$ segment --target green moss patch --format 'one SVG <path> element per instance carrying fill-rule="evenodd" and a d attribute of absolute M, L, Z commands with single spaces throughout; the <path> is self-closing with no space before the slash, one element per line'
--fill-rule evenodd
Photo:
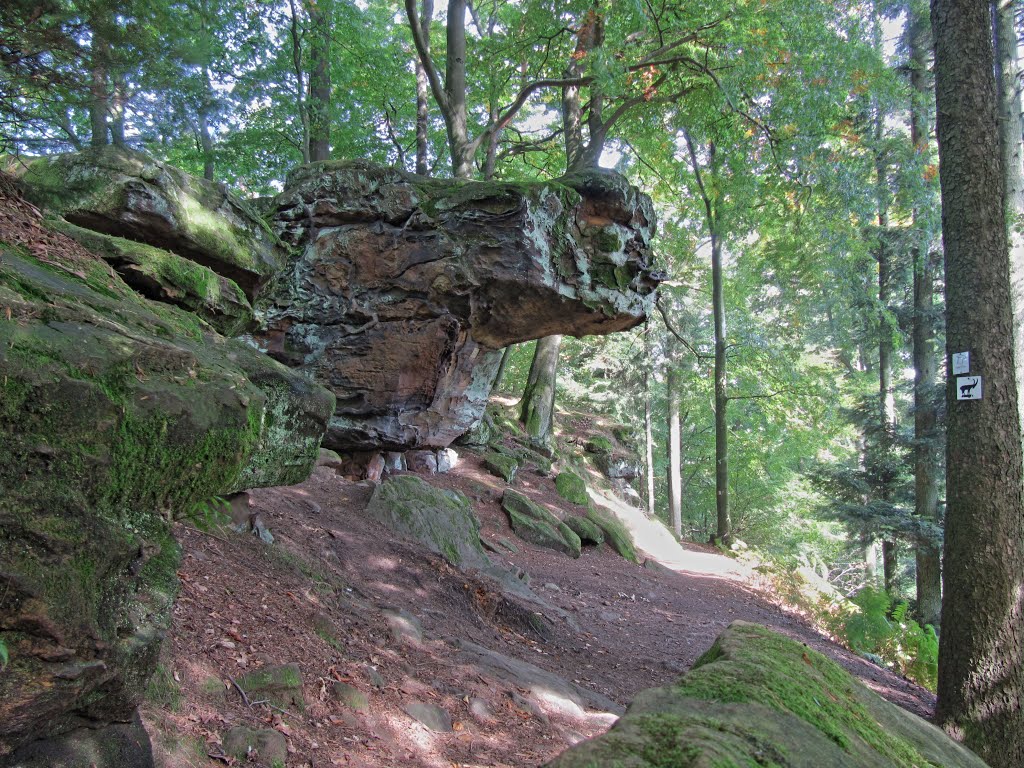
<path fill-rule="evenodd" d="M 832 661 L 801 644 L 754 624 L 734 622 L 682 678 L 671 686 L 640 692 L 627 712 L 607 734 L 574 747 L 548 765 L 552 768 L 628 767 L 633 768 L 696 768 L 700 766 L 773 766 L 780 768 L 930 768 L 941 765 L 980 768 L 985 764 L 934 727 L 879 698 Z"/>
<path fill-rule="evenodd" d="M 585 481 L 577 473 L 567 471 L 561 473 L 557 476 L 555 481 L 556 489 L 561 497 L 575 504 L 582 505 L 588 504 L 589 500 Z"/>

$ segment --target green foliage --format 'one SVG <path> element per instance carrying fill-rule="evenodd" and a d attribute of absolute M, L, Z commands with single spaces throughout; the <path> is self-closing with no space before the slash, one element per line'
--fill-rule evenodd
<path fill-rule="evenodd" d="M 220 496 L 213 496 L 196 503 L 182 514 L 181 518 L 188 520 L 202 531 L 210 531 L 230 520 L 230 511 L 231 505 L 228 500 Z"/>
<path fill-rule="evenodd" d="M 5 642 L 0 638 L 0 669 L 6 667 L 9 662 L 9 654 L 8 649 Z"/>
<path fill-rule="evenodd" d="M 865 587 L 852 600 L 855 610 L 843 613 L 832 622 L 838 632 L 852 649 L 860 653 L 876 655 L 900 673 L 932 691 L 937 687 L 938 638 L 932 625 L 922 627 L 909 616 L 909 607 L 907 602 L 894 603 L 888 594 L 876 588 Z"/>
<path fill-rule="evenodd" d="M 156 669 L 147 686 L 146 697 L 149 702 L 158 707 L 166 709 L 171 712 L 178 712 L 182 699 L 182 693 L 180 685 L 175 681 L 172 672 L 163 664 L 158 664 Z"/>

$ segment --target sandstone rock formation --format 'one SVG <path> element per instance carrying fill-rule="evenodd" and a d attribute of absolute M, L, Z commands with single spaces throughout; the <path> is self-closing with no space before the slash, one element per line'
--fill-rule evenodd
<path fill-rule="evenodd" d="M 171 533 L 171 519 L 203 512 L 212 497 L 255 486 L 297 483 L 309 474 L 334 401 L 330 393 L 246 345 L 217 335 L 190 313 L 140 298 L 102 261 L 65 236 L 44 228 L 34 210 L 12 195 L 0 182 L 0 638 L 10 659 L 0 675 L 0 764 L 50 765 L 82 740 L 30 745 L 32 739 L 115 723 L 128 723 L 154 666 L 177 586 L 178 548 Z"/>
<path fill-rule="evenodd" d="M 235 282 L 250 300 L 285 265 L 287 252 L 256 212 L 219 185 L 192 176 L 140 152 L 114 147 L 104 147 L 36 159 L 23 175 L 32 202 L 86 229 L 145 243 L 177 254 Z"/>
<path fill-rule="evenodd" d="M 339 402 L 324 445 L 340 450 L 443 448 L 480 419 L 499 359 L 494 352 L 511 343 L 557 333 L 581 335 L 625 330 L 644 320 L 659 278 L 651 272 L 649 244 L 655 221 L 650 201 L 615 173 L 596 171 L 545 183 L 515 184 L 432 180 L 363 163 L 328 162 L 303 166 L 294 172 L 275 202 L 271 220 L 283 240 L 301 252 L 295 264 L 270 293 L 266 329 L 257 338 L 273 357 L 308 372 L 335 392 Z"/>
<path fill-rule="evenodd" d="M 882 699 L 829 659 L 799 643 L 754 624 L 735 621 L 685 675 L 670 686 L 640 692 L 624 715 L 607 733 L 573 747 L 548 764 L 549 768 L 590 768 L 597 765 L 647 768 L 670 765 L 677 768 L 717 765 L 770 765 L 782 768 L 878 768 L 934 765 L 949 768 L 984 768 L 985 763 L 934 726 Z"/>

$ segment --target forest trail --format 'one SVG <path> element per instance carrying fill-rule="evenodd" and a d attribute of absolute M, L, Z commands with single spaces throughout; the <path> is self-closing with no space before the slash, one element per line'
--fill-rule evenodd
<path fill-rule="evenodd" d="M 754 568 L 748 561 L 736 559 L 717 553 L 700 551 L 683 547 L 660 521 L 649 519 L 643 511 L 605 492 L 590 487 L 588 493 L 593 502 L 611 513 L 624 524 L 630 532 L 637 547 L 663 566 L 679 573 L 731 579 L 738 582 L 751 583 L 755 578 Z"/>
<path fill-rule="evenodd" d="M 465 493 L 473 502 L 484 541 L 513 540 L 518 551 L 491 558 L 530 573 L 532 590 L 560 614 L 541 636 L 530 627 L 529 615 L 476 576 L 458 571 L 419 545 L 402 541 L 362 513 L 374 486 L 348 481 L 322 466 L 302 485 L 251 491 L 251 510 L 275 538 L 272 545 L 225 527 L 203 532 L 184 524 L 176 528 L 182 547 L 181 590 L 159 672 L 142 712 L 163 768 L 197 768 L 225 764 L 224 739 L 239 726 L 275 731 L 287 753 L 287 767 L 358 766 L 365 768 L 524 768 L 543 765 L 571 744 L 605 730 L 639 690 L 670 683 L 688 668 L 730 622 L 738 618 L 770 626 L 833 657 L 884 697 L 927 717 L 935 700 L 929 693 L 833 644 L 759 588 L 744 565 L 696 544 L 677 545 L 662 525 L 607 497 L 597 499 L 633 528 L 643 550 L 665 567 L 629 563 L 606 546 L 585 548 L 579 560 L 519 541 L 499 504 L 505 484 L 485 471 L 478 456 L 466 452 L 453 472 L 428 478 L 432 485 Z M 294 663 L 301 672 L 301 706 L 269 707 L 241 697 L 238 687 L 246 673 Z M 524 470 L 513 485 L 542 505 L 564 505 L 550 477 Z M 444 731 L 432 730 L 415 717 L 425 709 L 441 717 Z"/>

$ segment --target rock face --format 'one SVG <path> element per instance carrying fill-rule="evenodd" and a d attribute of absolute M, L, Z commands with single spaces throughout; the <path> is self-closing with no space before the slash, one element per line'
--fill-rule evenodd
<path fill-rule="evenodd" d="M 649 243 L 655 221 L 650 201 L 615 173 L 597 171 L 545 183 L 515 184 L 432 180 L 365 164 L 329 162 L 297 168 L 276 200 L 271 220 L 282 239 L 302 254 L 268 296 L 267 327 L 258 340 L 274 358 L 309 372 L 336 393 L 339 403 L 324 444 L 337 450 L 443 448 L 480 419 L 500 357 L 494 352 L 509 344 L 557 333 L 580 335 L 613 332 L 633 327 L 645 318 L 659 278 L 651 273 Z"/>
<path fill-rule="evenodd" d="M 84 228 L 141 242 L 175 253 L 237 283 L 250 300 L 285 264 L 287 253 L 258 214 L 219 185 L 192 176 L 142 153 L 111 146 L 37 159 L 30 166 L 24 176 L 32 201 Z"/>
<path fill-rule="evenodd" d="M 608 733 L 575 746 L 547 765 L 551 768 L 630 768 L 771 765 L 781 768 L 902 768 L 939 765 L 948 768 L 985 768 L 983 762 L 936 727 L 882 699 L 826 657 L 801 644 L 753 624 L 737 621 L 730 626 L 688 672 L 672 686 L 640 692 L 625 714 Z"/>
<path fill-rule="evenodd" d="M 102 261 L 62 235 L 45 229 L 28 205 L 6 194 L 0 183 L 0 423 L 0 637 L 11 659 L 0 675 L 0 763 L 9 757 L 19 766 L 49 765 L 46 749 L 30 740 L 113 723 L 128 723 L 152 671 L 177 587 L 178 550 L 169 521 L 198 512 L 210 498 L 253 486 L 293 484 L 308 476 L 333 405 L 333 395 L 246 345 L 218 336 L 192 314 L 139 297 Z"/>

